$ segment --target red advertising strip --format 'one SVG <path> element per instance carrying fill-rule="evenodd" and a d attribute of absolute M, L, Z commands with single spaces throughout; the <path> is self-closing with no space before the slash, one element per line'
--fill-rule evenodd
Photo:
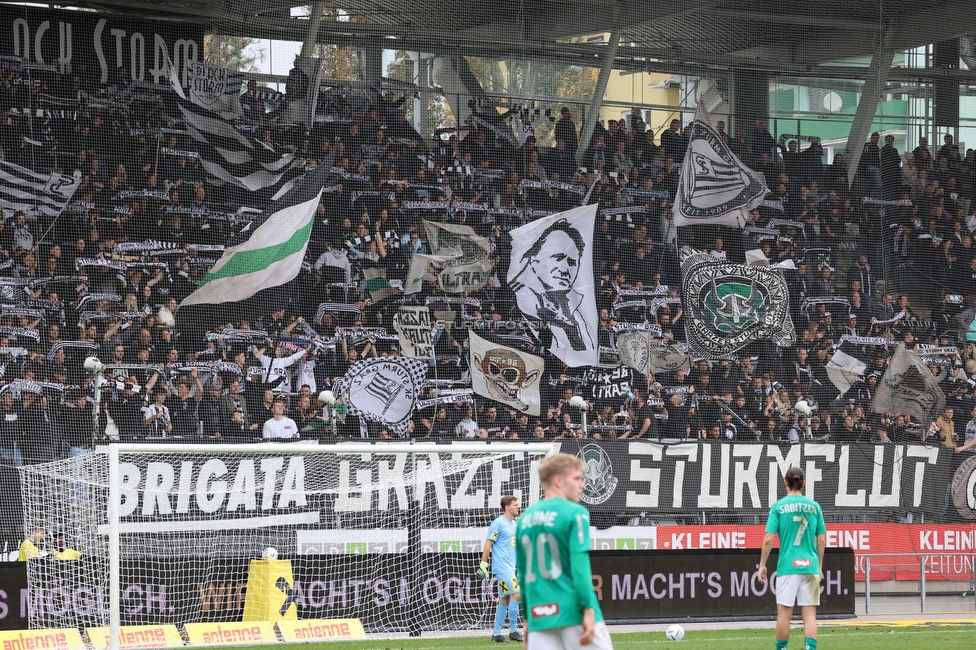
<path fill-rule="evenodd" d="M 926 567 L 926 580 L 972 580 L 976 550 L 976 525 L 896 524 L 827 524 L 827 547 L 849 547 L 855 551 L 856 581 L 864 581 L 868 554 L 905 553 L 905 557 L 871 557 L 871 580 L 920 580 L 921 560 L 916 554 L 927 554 Z M 665 550 L 739 548 L 760 548 L 764 534 L 764 526 L 715 525 L 711 526 L 657 526 L 656 531 L 656 548 Z"/>

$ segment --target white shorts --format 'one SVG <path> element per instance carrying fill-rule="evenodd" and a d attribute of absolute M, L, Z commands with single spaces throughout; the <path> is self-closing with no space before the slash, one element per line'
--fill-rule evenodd
<path fill-rule="evenodd" d="M 579 642 L 582 631 L 582 625 L 571 626 L 539 631 L 530 631 L 528 635 L 528 650 L 613 650 L 613 644 L 606 626 L 602 621 L 595 624 L 594 640 L 589 645 L 581 646 Z"/>
<path fill-rule="evenodd" d="M 776 586 L 776 603 L 787 607 L 802 606 L 819 606 L 820 596 L 820 575 L 806 574 L 793 574 L 791 575 L 777 575 Z"/>

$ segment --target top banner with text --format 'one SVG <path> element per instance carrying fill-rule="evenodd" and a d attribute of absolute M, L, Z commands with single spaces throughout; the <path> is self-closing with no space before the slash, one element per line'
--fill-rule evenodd
<path fill-rule="evenodd" d="M 204 59 L 204 37 L 202 28 L 188 23 L 170 23 L 95 12 L 58 10 L 49 10 L 36 7 L 0 5 L 0 55 L 18 57 L 26 63 L 60 67 L 59 72 L 81 74 L 79 63 L 87 64 L 87 73 L 97 85 L 111 83 L 118 68 L 126 68 L 131 80 L 159 84 L 167 84 L 167 60 L 172 60 L 185 80 L 188 63 Z"/>
<path fill-rule="evenodd" d="M 669 444 L 638 441 L 596 442 L 574 440 L 561 443 L 561 450 L 579 455 L 587 464 L 582 500 L 592 511 L 701 513 L 705 512 L 765 516 L 771 504 L 785 495 L 782 476 L 790 466 L 797 465 L 806 472 L 806 495 L 818 501 L 827 513 L 856 512 L 860 515 L 893 511 L 922 513 L 931 517 L 947 516 L 969 521 L 976 519 L 975 463 L 940 447 L 919 445 L 853 445 L 810 443 L 788 446 L 754 443 L 693 443 Z M 951 488 L 952 492 L 947 512 L 945 494 Z"/>

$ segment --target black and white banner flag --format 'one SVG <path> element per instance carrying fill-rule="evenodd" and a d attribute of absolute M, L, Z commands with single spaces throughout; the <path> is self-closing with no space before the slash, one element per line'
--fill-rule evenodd
<path fill-rule="evenodd" d="M 944 410 L 946 403 L 946 398 L 935 377 L 916 352 L 908 350 L 902 343 L 896 350 L 881 381 L 878 385 L 872 403 L 872 412 L 879 413 L 909 414 L 918 421 L 925 423 L 934 421 Z"/>
<path fill-rule="evenodd" d="M 825 367 L 826 373 L 831 382 L 840 392 L 840 396 L 844 395 L 851 386 L 864 376 L 867 367 L 865 363 L 838 348 L 828 361 Z"/>
<path fill-rule="evenodd" d="M 470 353 L 470 363 L 472 387 L 475 393 L 515 408 L 518 412 L 536 416 L 540 415 L 541 407 L 540 384 L 545 365 L 542 358 L 485 339 L 470 331 L 469 335 Z"/>
<path fill-rule="evenodd" d="M 190 101 L 229 120 L 241 117 L 243 113 L 240 97 L 245 79 L 244 73 L 200 62 L 192 62 L 187 67 L 187 95 Z"/>
<path fill-rule="evenodd" d="M 634 377 L 631 368 L 622 366 L 612 368 L 599 367 L 587 368 L 583 374 L 581 386 L 577 391 L 588 399 L 603 402 L 617 402 L 625 400 L 632 392 L 634 384 Z"/>
<path fill-rule="evenodd" d="M 715 129 L 704 105 L 699 103 L 694 122 L 689 126 L 692 132 L 681 171 L 673 209 L 675 226 L 687 226 L 699 224 L 720 224 L 742 227 L 750 210 L 758 206 L 769 190 L 759 176 L 745 165 L 729 148 Z"/>
<path fill-rule="evenodd" d="M 597 328 L 598 322 L 592 266 L 592 243 L 598 204 L 576 208 L 543 218 L 511 231 L 512 241 L 511 263 L 507 276 L 507 281 L 523 314 L 539 323 L 539 328 L 550 330 L 552 335 L 551 352 L 570 367 L 598 365 Z"/>
<path fill-rule="evenodd" d="M 462 252 L 455 248 L 445 248 L 435 255 L 429 255 L 418 253 L 414 253 L 411 258 L 411 262 L 407 277 L 404 283 L 404 293 L 408 295 L 422 290 L 423 281 L 439 283 L 439 277 L 449 263 L 462 257 Z"/>
<path fill-rule="evenodd" d="M 370 421 L 379 422 L 388 426 L 391 434 L 402 436 L 405 432 L 428 369 L 427 362 L 401 357 L 365 359 L 358 361 L 351 366 L 343 377 L 337 380 L 333 389 L 336 395 L 348 404 L 350 413 Z"/>
<path fill-rule="evenodd" d="M 287 105 L 281 117 L 281 122 L 289 124 L 301 124 L 310 129 L 313 125 L 317 101 L 322 74 L 322 59 L 318 58 L 304 57 L 296 55 L 293 67 L 289 74 L 286 86 Z"/>
<path fill-rule="evenodd" d="M 289 153 L 283 154 L 276 151 L 273 146 L 243 134 L 230 122 L 207 110 L 202 109 L 189 100 L 184 92 L 175 68 L 170 65 L 170 85 L 179 97 L 177 105 L 188 134 L 193 138 L 202 166 L 210 175 L 219 180 L 253 192 L 281 184 L 279 190 L 288 186 L 303 170 L 305 161 Z"/>
<path fill-rule="evenodd" d="M 392 320 L 399 339 L 400 350 L 403 356 L 419 359 L 433 359 L 435 356 L 430 312 L 428 307 L 401 306 Z"/>
<path fill-rule="evenodd" d="M 618 352 L 622 363 L 642 374 L 652 374 L 690 368 L 690 356 L 684 344 L 665 344 L 650 331 L 628 331 L 617 335 L 616 340 Z"/>
<path fill-rule="evenodd" d="M 795 342 L 795 331 L 789 311 L 790 304 L 787 283 L 779 271 L 759 266 L 749 266 L 718 260 L 705 253 L 684 246 L 681 250 L 682 296 L 687 322 L 688 341 L 694 355 L 707 358 L 720 357 L 737 351 L 753 340 L 771 339 L 777 346 L 786 347 Z"/>
<path fill-rule="evenodd" d="M 0 209 L 40 214 L 51 217 L 57 217 L 72 197 L 81 182 L 81 176 L 67 176 L 56 173 L 46 174 L 38 173 L 24 167 L 0 160 Z"/>
<path fill-rule="evenodd" d="M 0 39 L 0 55 L 25 58 L 24 67 L 42 65 L 47 69 L 55 65 L 65 74 L 78 70 L 79 60 L 88 62 L 88 73 L 96 84 L 106 84 L 115 75 L 117 68 L 124 65 L 135 82 L 166 84 L 167 60 L 174 60 L 182 74 L 187 66 L 204 56 L 204 27 L 190 22 L 171 20 L 158 21 L 141 18 L 154 11 L 115 12 L 55 10 L 24 4 L 2 4 L 0 8 L 0 23 L 3 35 Z M 72 93 L 72 105 L 77 100 Z"/>
<path fill-rule="evenodd" d="M 449 293 L 474 292 L 483 288 L 491 274 L 494 264 L 494 260 L 491 255 L 491 244 L 487 238 L 477 235 L 470 226 L 424 221 L 424 225 L 428 241 L 428 248 L 435 255 L 453 255 L 460 251 L 461 255 L 447 263 L 437 277 L 438 283 L 442 290 Z"/>

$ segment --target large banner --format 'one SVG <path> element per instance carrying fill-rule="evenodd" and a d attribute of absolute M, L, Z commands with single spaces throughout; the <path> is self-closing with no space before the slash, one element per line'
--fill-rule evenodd
<path fill-rule="evenodd" d="M 466 627 L 473 621 L 489 627 L 497 588 L 493 579 L 479 579 L 474 574 L 478 555 L 474 553 L 421 553 L 411 560 L 400 554 L 360 554 L 307 556 L 291 559 L 292 581 L 284 583 L 285 590 L 297 607 L 298 619 L 360 618 L 368 632 L 405 631 L 411 622 L 425 630 Z M 241 621 L 248 577 L 248 557 L 213 557 L 207 562 L 122 562 L 122 625 L 140 625 L 173 623 Z M 53 588 L 36 590 L 26 599 L 21 591 L 24 563 L 0 572 L 0 589 L 16 588 L 20 597 L 8 599 L 8 617 L 0 617 L 0 625 L 12 629 L 26 629 L 24 615 L 28 615 L 36 627 L 59 628 L 105 625 L 108 619 L 108 592 L 105 586 L 94 584 L 91 575 L 107 575 L 107 559 L 81 559 L 70 573 L 49 581 Z M 62 570 L 65 563 L 39 561 L 31 568 L 41 572 Z M 417 603 L 424 603 L 424 616 L 417 618 Z"/>
<path fill-rule="evenodd" d="M 589 463 L 583 497 L 591 510 L 636 513 L 641 511 L 691 513 L 708 512 L 766 517 L 771 504 L 785 495 L 782 476 L 790 466 L 797 465 L 806 471 L 806 495 L 818 501 L 827 513 L 875 514 L 912 512 L 934 517 L 975 518 L 976 463 L 961 462 L 952 451 L 935 446 L 913 445 L 853 445 L 809 443 L 786 446 L 756 443 L 711 443 L 693 442 L 673 444 L 638 441 L 596 443 L 584 440 L 563 440 L 560 450 L 579 455 Z M 950 484 L 955 488 L 947 510 L 946 491 Z"/>
<path fill-rule="evenodd" d="M 182 82 L 186 83 L 189 64 L 204 58 L 204 34 L 201 26 L 184 22 L 170 23 L 85 11 L 50 10 L 0 4 L 0 55 L 20 57 L 29 64 L 59 65 L 62 72 L 77 71 L 79 62 L 84 61 L 96 83 L 104 84 L 115 78 L 115 70 L 125 67 L 132 81 L 167 84 L 167 59 L 172 60 L 180 73 Z"/>
<path fill-rule="evenodd" d="M 757 570 L 758 554 L 757 550 L 618 551 L 591 551 L 593 581 L 605 619 L 610 622 L 671 621 L 686 618 L 729 618 L 765 616 L 772 618 L 775 614 L 775 590 L 777 550 L 773 552 L 767 565 L 770 571 L 769 582 L 759 583 Z M 818 615 L 855 616 L 854 553 L 848 549 L 832 549 L 825 554 L 821 598 Z"/>
<path fill-rule="evenodd" d="M 145 454 L 122 454 L 120 464 L 121 486 L 121 529 L 122 533 L 225 530 L 324 525 L 329 512 L 356 514 L 367 523 L 372 512 L 379 518 L 419 508 L 458 513 L 493 512 L 502 496 L 515 494 L 527 506 L 541 498 L 541 487 L 534 467 L 543 455 L 539 453 L 500 453 L 495 456 L 450 453 L 450 446 L 431 446 L 430 453 L 307 454 L 284 451 L 245 455 L 229 453 L 191 454 L 160 458 Z M 54 519 L 42 511 L 34 514 L 40 520 Z M 96 466 L 78 471 L 100 471 Z"/>
<path fill-rule="evenodd" d="M 497 589 L 493 580 L 474 577 L 479 552 L 437 552 L 429 553 L 310 555 L 291 558 L 292 581 L 284 586 L 298 610 L 298 619 L 360 618 L 368 632 L 403 631 L 412 623 L 426 630 L 490 625 Z M 592 582 L 607 620 L 708 616 L 775 615 L 774 597 L 753 579 L 759 549 L 746 551 L 682 551 L 665 553 L 653 551 L 593 552 Z M 205 563 L 179 562 L 122 563 L 122 625 L 241 621 L 246 590 L 249 558 L 221 557 Z M 90 577 L 106 572 L 106 559 L 82 559 L 68 572 L 64 563 L 40 560 L 31 568 L 40 572 L 62 571 L 60 578 L 49 583 L 56 586 L 27 595 L 25 563 L 0 564 L 0 629 L 26 629 L 28 615 L 36 627 L 59 628 L 104 625 L 108 616 L 108 594 L 104 585 L 94 584 Z M 820 611 L 826 614 L 853 614 L 854 587 L 850 551 L 831 551 L 826 558 L 825 596 Z M 424 603 L 424 616 L 417 618 L 417 603 Z"/>
<path fill-rule="evenodd" d="M 541 459 L 538 453 L 499 453 L 497 457 L 450 453 L 451 445 L 431 446 L 430 452 L 324 455 L 283 449 L 259 455 L 186 453 L 177 458 L 156 458 L 142 454 L 121 455 L 121 531 L 161 533 L 280 526 L 322 527 L 331 512 L 355 514 L 365 525 L 418 508 L 447 515 L 492 511 L 502 496 L 513 494 L 527 507 L 542 496 L 535 464 Z M 797 465 L 806 471 L 806 495 L 817 500 L 828 514 L 885 519 L 909 513 L 969 523 L 976 517 L 976 459 L 966 459 L 940 447 L 917 445 L 852 445 L 808 443 L 785 446 L 756 443 L 699 443 L 670 444 L 640 441 L 563 440 L 559 448 L 587 460 L 583 500 L 594 515 L 626 516 L 696 513 L 766 517 L 771 504 L 785 495 L 782 478 L 789 466 Z M 77 461 L 63 461 L 65 476 L 104 471 L 104 458 L 94 454 Z M 60 521 L 62 504 L 34 504 L 33 517 L 39 521 Z"/>
<path fill-rule="evenodd" d="M 919 580 L 922 554 L 926 555 L 925 574 L 928 581 L 967 581 L 973 578 L 973 555 L 976 550 L 976 524 L 858 524 L 828 523 L 826 539 L 827 548 L 849 548 L 855 553 L 855 581 L 866 581 L 869 555 L 871 581 Z M 593 550 L 672 550 L 760 549 L 765 534 L 764 525 L 685 525 L 618 527 L 590 531 Z"/>

